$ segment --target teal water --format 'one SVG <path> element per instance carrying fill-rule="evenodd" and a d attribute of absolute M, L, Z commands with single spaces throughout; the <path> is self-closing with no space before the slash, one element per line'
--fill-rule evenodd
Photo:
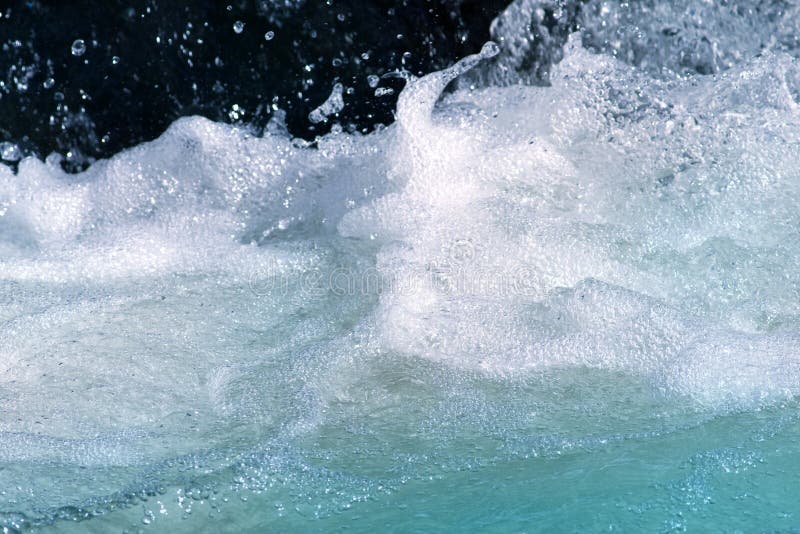
<path fill-rule="evenodd" d="M 299 441 L 244 454 L 229 451 L 224 462 L 236 459 L 234 465 L 181 485 L 166 485 L 123 498 L 120 509 L 86 523 L 57 523 L 55 530 L 101 532 L 123 528 L 134 531 L 148 524 L 160 531 L 188 532 L 209 527 L 222 531 L 367 531 L 378 529 L 418 532 L 460 529 L 496 532 L 595 531 L 791 531 L 797 526 L 797 488 L 798 428 L 796 403 L 752 413 L 713 418 L 656 402 L 643 393 L 642 386 L 618 376 L 556 375 L 505 386 L 459 376 L 446 399 L 432 391 L 441 390 L 443 377 L 433 368 L 422 381 L 412 365 L 373 368 L 388 378 L 365 390 L 358 386 L 360 399 L 337 403 L 328 414 L 330 422 Z M 195 472 L 218 466 L 219 458 L 183 458 L 170 469 Z M 576 399 L 575 388 L 595 391 Z M 416 417 L 409 416 L 408 405 L 418 406 Z M 368 403 L 373 405 L 372 413 L 362 413 Z M 514 431 L 506 430 L 512 419 Z"/>

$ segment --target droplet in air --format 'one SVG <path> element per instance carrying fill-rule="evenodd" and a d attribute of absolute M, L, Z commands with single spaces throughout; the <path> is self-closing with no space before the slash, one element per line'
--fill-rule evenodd
<path fill-rule="evenodd" d="M 17 145 L 13 143 L 9 142 L 0 143 L 0 158 L 6 161 L 13 162 L 19 161 L 21 158 L 21 153 Z"/>
<path fill-rule="evenodd" d="M 84 54 L 86 50 L 86 46 L 84 40 L 80 39 L 76 39 L 71 46 L 71 51 L 72 55 L 78 57 Z"/>
<path fill-rule="evenodd" d="M 312 111 L 309 115 L 309 119 L 312 123 L 316 124 L 327 120 L 327 117 L 341 111 L 344 107 L 343 93 L 344 89 L 343 85 L 340 83 L 336 83 L 333 88 L 331 93 L 324 103 Z"/>
<path fill-rule="evenodd" d="M 233 25 L 233 29 L 235 33 L 240 34 L 244 31 L 245 23 L 237 20 Z"/>
<path fill-rule="evenodd" d="M 229 118 L 233 121 L 239 120 L 243 118 L 244 112 L 243 108 L 242 108 L 237 104 L 233 104 L 228 114 Z"/>
<path fill-rule="evenodd" d="M 270 41 L 274 38 L 275 34 L 274 31 L 269 31 L 265 33 L 264 37 L 266 41 Z"/>

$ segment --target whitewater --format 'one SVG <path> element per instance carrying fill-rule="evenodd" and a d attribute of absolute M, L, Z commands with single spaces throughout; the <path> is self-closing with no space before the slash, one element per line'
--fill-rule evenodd
<path fill-rule="evenodd" d="M 311 143 L 290 137 L 278 114 L 263 135 L 198 117 L 179 119 L 162 136 L 74 174 L 63 173 L 56 158 L 21 160 L 17 172 L 0 165 L 0 522 L 3 531 L 326 531 L 350 529 L 528 531 L 788 530 L 800 526 L 797 492 L 800 441 L 800 68 L 796 57 L 777 49 L 717 54 L 729 63 L 706 76 L 656 74 L 646 63 L 586 49 L 577 32 L 564 44 L 546 87 L 509 81 L 510 57 L 494 42 L 447 70 L 408 80 L 398 100 L 395 123 L 365 135 L 335 130 Z"/>

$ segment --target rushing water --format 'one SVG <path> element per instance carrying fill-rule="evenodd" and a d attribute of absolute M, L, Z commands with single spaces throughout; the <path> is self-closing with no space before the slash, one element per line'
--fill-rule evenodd
<path fill-rule="evenodd" d="M 0 528 L 18 530 L 99 531 L 459 531 L 789 531 L 800 527 L 800 419 L 800 102 L 800 67 L 785 36 L 793 23 L 788 9 L 761 22 L 761 43 L 740 11 L 697 5 L 689 11 L 719 37 L 707 54 L 690 46 L 697 24 L 672 33 L 646 23 L 664 17 L 664 8 L 639 13 L 627 5 L 597 7 L 601 23 L 575 35 L 558 48 L 561 61 L 548 69 L 549 87 L 505 83 L 527 77 L 521 56 L 530 53 L 500 20 L 493 27 L 501 41 L 441 72 L 408 81 L 397 103 L 397 123 L 364 136 L 335 130 L 313 144 L 291 138 L 277 115 L 263 136 L 197 117 L 178 120 L 158 139 L 95 163 L 81 175 L 66 175 L 55 160 L 23 159 L 17 173 L 0 166 Z M 638 43 L 685 35 L 647 56 L 610 22 L 640 17 Z M 536 19 L 538 3 L 522 1 L 509 7 Z M 441 96 L 448 83 L 461 75 L 460 89 Z M 697 54 L 674 62 L 684 48 Z"/>

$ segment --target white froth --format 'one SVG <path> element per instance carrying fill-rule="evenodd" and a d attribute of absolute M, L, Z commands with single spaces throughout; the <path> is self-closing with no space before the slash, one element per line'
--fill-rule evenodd
<path fill-rule="evenodd" d="M 573 38 L 566 48 L 566 58 L 553 73 L 552 87 L 460 92 L 446 98 L 432 118 L 429 113 L 448 72 L 410 83 L 398 104 L 398 164 L 407 180 L 403 189 L 345 216 L 338 229 L 346 235 L 378 235 L 388 240 L 377 261 L 387 278 L 405 282 L 382 296 L 377 325 L 388 348 L 505 373 L 532 368 L 584 365 L 639 374 L 667 392 L 684 394 L 710 405 L 738 405 L 797 393 L 800 379 L 791 343 L 779 342 L 796 323 L 795 315 L 798 274 L 789 257 L 797 257 L 792 234 L 797 221 L 797 105 L 791 86 L 797 69 L 794 59 L 772 54 L 713 80 L 667 83 L 653 81 L 624 66 L 582 50 Z M 689 360 L 712 330 L 721 345 L 729 338 L 730 349 L 712 351 L 704 357 L 709 379 L 675 379 L 676 368 L 703 377 Z M 750 354 L 750 373 L 727 367 L 725 353 L 746 359 L 738 341 L 743 332 L 758 338 Z M 552 302 L 563 288 L 574 288 L 569 312 Z M 585 300 L 588 287 L 604 302 Z M 749 378 L 786 375 L 782 381 Z M 631 315 L 623 311 L 643 304 L 645 308 Z"/>
<path fill-rule="evenodd" d="M 0 282 L 4 307 L 0 311 L 0 442 L 10 444 L 5 458 L 55 459 L 84 454 L 120 465 L 199 447 L 300 434 L 324 421 L 325 403 L 344 397 L 345 378 L 334 374 L 366 356 L 433 363 L 494 378 L 582 368 L 640 377 L 668 399 L 683 397 L 711 411 L 750 408 L 799 394 L 800 260 L 800 149 L 797 61 L 771 52 L 711 78 L 659 82 L 613 59 L 588 53 L 572 37 L 548 87 L 491 88 L 442 94 L 448 82 L 498 51 L 492 44 L 446 71 L 411 80 L 398 101 L 397 124 L 367 136 L 332 133 L 312 148 L 291 139 L 276 125 L 262 138 L 200 118 L 181 119 L 157 140 L 97 163 L 80 175 L 65 175 L 55 166 L 27 159 L 16 174 L 0 166 Z M 87 453 L 84 436 L 98 436 L 97 449 Z"/>

